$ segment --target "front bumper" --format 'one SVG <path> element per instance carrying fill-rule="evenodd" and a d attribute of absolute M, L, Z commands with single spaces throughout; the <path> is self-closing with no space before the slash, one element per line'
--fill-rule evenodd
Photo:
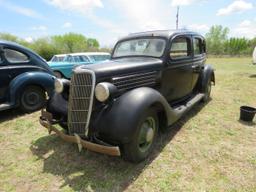
<path fill-rule="evenodd" d="M 75 134 L 74 136 L 68 135 L 55 128 L 53 124 L 55 123 L 52 117 L 52 114 L 46 111 L 42 110 L 41 113 L 40 119 L 39 120 L 41 125 L 46 128 L 48 129 L 49 133 L 54 132 L 64 140 L 71 143 L 75 143 L 78 144 L 78 148 L 80 152 L 83 148 L 89 149 L 88 150 L 100 153 L 105 154 L 112 156 L 121 156 L 120 149 L 118 146 L 108 146 L 102 145 L 95 143 L 87 141 Z"/>

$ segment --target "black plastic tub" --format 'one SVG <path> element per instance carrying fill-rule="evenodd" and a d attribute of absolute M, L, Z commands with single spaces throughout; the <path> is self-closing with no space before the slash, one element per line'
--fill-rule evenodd
<path fill-rule="evenodd" d="M 241 106 L 240 109 L 240 120 L 248 122 L 252 122 L 255 116 L 256 112 L 256 108 L 251 107 L 247 106 Z"/>

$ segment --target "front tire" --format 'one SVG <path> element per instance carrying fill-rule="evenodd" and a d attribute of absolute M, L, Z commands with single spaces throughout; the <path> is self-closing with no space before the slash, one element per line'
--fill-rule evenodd
<path fill-rule="evenodd" d="M 154 147 L 158 132 L 159 127 L 159 123 L 156 111 L 152 109 L 148 109 L 143 115 L 140 119 L 137 125 L 137 129 L 135 135 L 135 136 L 130 143 L 125 144 L 123 147 L 123 158 L 131 162 L 137 163 L 142 161 L 148 157 Z"/>
<path fill-rule="evenodd" d="M 45 91 L 41 88 L 37 86 L 29 86 L 25 88 L 21 95 L 20 102 L 20 107 L 22 111 L 30 113 L 38 110 L 44 107 L 44 106 L 46 102 L 46 96 Z"/>

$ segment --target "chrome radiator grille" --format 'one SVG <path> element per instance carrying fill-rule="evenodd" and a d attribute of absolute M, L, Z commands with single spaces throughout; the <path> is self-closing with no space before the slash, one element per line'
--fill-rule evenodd
<path fill-rule="evenodd" d="M 70 94 L 69 98 L 68 117 L 68 125 L 70 134 L 75 134 L 75 133 L 82 136 L 86 135 L 87 137 L 88 133 L 88 127 L 89 125 L 92 108 L 94 94 L 95 82 L 95 75 L 92 71 L 86 70 L 82 70 L 84 71 L 78 73 L 76 72 L 75 71 L 71 79 Z"/>
<path fill-rule="evenodd" d="M 127 90 L 139 87 L 146 86 L 150 86 L 155 85 L 157 76 L 157 72 L 155 71 L 151 71 L 153 72 L 148 72 L 133 74 L 122 76 L 112 78 L 112 83 L 120 90 Z"/>

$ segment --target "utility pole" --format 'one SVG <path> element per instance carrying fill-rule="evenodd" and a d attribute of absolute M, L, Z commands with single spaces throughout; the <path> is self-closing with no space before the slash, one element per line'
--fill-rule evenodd
<path fill-rule="evenodd" d="M 177 8 L 176 22 L 176 30 L 180 29 L 179 28 L 179 5 Z"/>

